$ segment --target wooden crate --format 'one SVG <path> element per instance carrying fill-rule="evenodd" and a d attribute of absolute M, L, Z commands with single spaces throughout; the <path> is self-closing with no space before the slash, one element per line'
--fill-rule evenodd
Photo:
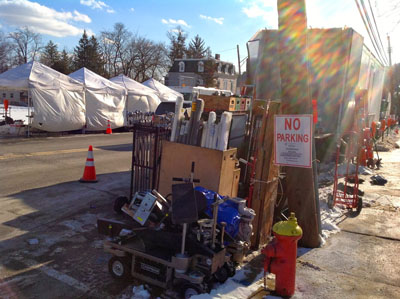
<path fill-rule="evenodd" d="M 218 96 L 208 95 L 200 95 L 200 98 L 204 100 L 204 105 L 205 103 L 204 110 L 205 112 L 214 111 L 235 111 L 236 107 L 236 104 L 235 99 L 237 98 L 231 97 Z"/>
<path fill-rule="evenodd" d="M 236 167 L 237 163 L 236 152 L 236 148 L 223 151 L 205 148 L 183 144 L 164 141 L 163 144 L 161 165 L 160 174 L 159 192 L 165 196 L 172 192 L 171 185 L 177 182 L 172 181 L 172 177 L 177 177 L 190 178 L 191 165 L 194 160 L 195 168 L 194 177 L 200 179 L 200 183 L 196 183 L 196 186 L 200 186 L 217 192 L 222 195 L 233 197 L 237 196 L 237 192 L 240 175 L 240 169 Z"/>

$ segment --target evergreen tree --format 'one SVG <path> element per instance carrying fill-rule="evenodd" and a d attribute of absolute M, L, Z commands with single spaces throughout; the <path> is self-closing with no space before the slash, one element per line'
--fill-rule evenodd
<path fill-rule="evenodd" d="M 85 30 L 82 36 L 82 37 L 79 41 L 79 45 L 75 47 L 74 52 L 74 58 L 73 62 L 75 70 L 79 69 L 83 67 L 88 67 L 89 61 L 89 40 L 86 32 Z"/>
<path fill-rule="evenodd" d="M 169 47 L 169 56 L 171 64 L 173 63 L 175 59 L 184 58 L 186 55 L 187 50 L 186 47 L 186 42 L 187 34 L 183 31 L 181 27 L 177 26 L 174 30 L 168 32 L 167 35 L 171 43 Z"/>
<path fill-rule="evenodd" d="M 55 44 L 50 40 L 46 46 L 45 46 L 41 56 L 40 59 L 41 63 L 42 63 L 52 68 L 54 68 L 55 64 L 59 61 L 60 57 L 57 45 Z"/>
<path fill-rule="evenodd" d="M 203 73 L 199 73 L 202 77 L 204 82 L 204 86 L 207 87 L 211 87 L 213 88 L 217 86 L 217 82 L 215 76 L 215 74 L 217 70 L 217 65 L 215 61 L 211 59 L 207 60 L 206 60 L 204 64 L 204 71 Z"/>
<path fill-rule="evenodd" d="M 72 60 L 66 50 L 64 49 L 61 53 L 59 60 L 54 64 L 53 69 L 54 69 L 64 74 L 70 74 L 72 70 Z"/>
<path fill-rule="evenodd" d="M 206 56 L 207 50 L 209 48 L 205 48 L 205 43 L 203 39 L 198 35 L 197 35 L 190 41 L 188 49 L 188 57 L 191 58 L 203 58 Z"/>
<path fill-rule="evenodd" d="M 85 30 L 79 42 L 78 46 L 74 50 L 74 56 L 73 65 L 75 70 L 85 67 L 89 69 L 98 74 L 103 75 L 104 65 L 99 45 L 96 38 L 93 36 L 89 39 Z"/>
<path fill-rule="evenodd" d="M 96 38 L 92 35 L 92 36 L 89 41 L 89 64 L 88 68 L 95 72 L 96 73 L 102 75 L 104 75 L 104 62 L 103 60 L 101 51 L 100 46 Z"/>

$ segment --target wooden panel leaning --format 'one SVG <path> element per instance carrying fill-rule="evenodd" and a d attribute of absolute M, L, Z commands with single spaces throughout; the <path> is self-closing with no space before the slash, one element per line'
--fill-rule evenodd
<path fill-rule="evenodd" d="M 254 190 L 252 198 L 252 208 L 256 211 L 256 216 L 253 222 L 253 231 L 254 233 L 251 241 L 252 247 L 257 249 L 264 244 L 267 243 L 270 236 L 273 222 L 274 208 L 276 199 L 278 182 L 278 175 L 279 167 L 274 164 L 273 140 L 274 136 L 274 115 L 279 114 L 280 103 L 276 102 L 270 102 L 267 109 L 264 111 L 263 116 L 262 126 L 259 132 L 259 145 L 257 153 L 257 159 L 255 176 L 254 181 Z"/>
<path fill-rule="evenodd" d="M 191 163 L 195 161 L 195 166 L 194 179 L 200 179 L 200 183 L 196 183 L 196 186 L 200 186 L 217 192 L 222 195 L 233 197 L 237 196 L 238 180 L 240 176 L 240 169 L 237 167 L 236 148 L 230 149 L 223 151 L 205 148 L 183 144 L 164 141 L 163 145 L 161 162 L 160 175 L 159 192 L 164 196 L 171 193 L 172 177 L 178 177 L 189 178 L 191 170 Z"/>

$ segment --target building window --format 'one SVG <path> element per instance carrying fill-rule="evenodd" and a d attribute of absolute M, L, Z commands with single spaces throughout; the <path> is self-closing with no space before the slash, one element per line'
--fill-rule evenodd
<path fill-rule="evenodd" d="M 203 61 L 199 61 L 198 66 L 198 72 L 204 72 L 204 62 Z"/>
<path fill-rule="evenodd" d="M 3 95 L 3 98 L 6 98 L 6 93 L 1 94 Z"/>
<path fill-rule="evenodd" d="M 218 63 L 217 70 L 218 73 L 221 73 L 222 65 L 221 63 Z"/>
<path fill-rule="evenodd" d="M 234 65 L 232 65 L 231 70 L 231 75 L 235 75 L 235 69 Z"/>
<path fill-rule="evenodd" d="M 10 98 L 14 98 L 14 94 L 12 93 L 10 93 Z"/>
<path fill-rule="evenodd" d="M 223 85 L 224 83 L 223 88 L 225 90 L 227 90 L 227 80 L 224 80 L 224 81 Z"/>
<path fill-rule="evenodd" d="M 229 74 L 229 65 L 225 65 L 225 74 Z"/>
<path fill-rule="evenodd" d="M 182 60 L 180 63 L 179 61 L 179 72 L 185 72 L 185 64 Z"/>

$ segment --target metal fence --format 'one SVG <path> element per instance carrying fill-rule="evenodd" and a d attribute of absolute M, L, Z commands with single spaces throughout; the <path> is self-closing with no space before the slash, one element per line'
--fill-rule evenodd
<path fill-rule="evenodd" d="M 138 191 L 157 189 L 159 184 L 160 166 L 161 161 L 162 141 L 164 140 L 168 140 L 170 136 L 170 129 L 168 128 L 156 126 L 151 122 L 147 122 L 145 123 L 135 123 L 133 126 L 133 141 L 131 173 L 130 198 L 131 199 L 134 193 Z"/>

